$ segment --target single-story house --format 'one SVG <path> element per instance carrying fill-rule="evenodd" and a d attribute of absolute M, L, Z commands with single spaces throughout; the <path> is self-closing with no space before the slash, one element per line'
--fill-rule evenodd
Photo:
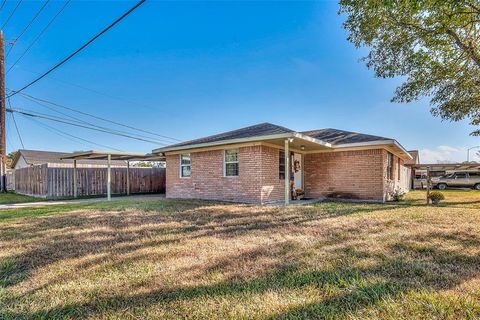
<path fill-rule="evenodd" d="M 239 129 L 152 150 L 154 154 L 166 156 L 166 198 L 191 198 L 234 201 L 251 203 L 290 202 L 294 190 L 303 189 L 306 198 L 343 198 L 386 202 L 395 190 L 405 191 L 410 189 L 410 169 L 404 165 L 405 161 L 409 161 L 413 158 L 405 148 L 394 139 L 334 129 L 323 129 L 299 132 L 267 122 Z"/>
<path fill-rule="evenodd" d="M 50 167 L 73 167 L 73 160 L 63 159 L 73 154 L 71 153 L 47 151 L 33 150 L 19 149 L 16 153 L 11 166 L 12 169 L 19 169 L 36 165 L 41 165 L 46 164 Z M 107 160 L 92 160 L 86 159 L 86 160 L 77 160 L 77 167 L 82 168 L 100 168 L 107 167 Z M 126 161 L 120 160 L 115 160 L 110 162 L 112 167 L 126 167 L 127 165 Z"/>

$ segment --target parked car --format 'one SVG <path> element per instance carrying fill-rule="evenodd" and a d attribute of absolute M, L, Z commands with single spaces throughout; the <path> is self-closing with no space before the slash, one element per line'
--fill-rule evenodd
<path fill-rule="evenodd" d="M 432 182 L 433 186 L 439 188 L 437 189 L 443 190 L 449 187 L 461 187 L 472 188 L 480 191 L 480 172 L 455 172 L 453 174 L 436 178 L 432 178 Z"/>

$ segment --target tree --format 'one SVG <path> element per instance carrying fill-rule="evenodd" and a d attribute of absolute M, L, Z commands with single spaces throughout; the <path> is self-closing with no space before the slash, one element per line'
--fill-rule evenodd
<path fill-rule="evenodd" d="M 165 168 L 165 162 L 159 161 L 140 161 L 133 164 L 134 167 L 147 168 Z"/>
<path fill-rule="evenodd" d="M 6 161 L 6 167 L 10 169 L 12 168 L 13 161 L 16 156 L 18 152 L 19 151 L 13 151 L 8 154 L 6 158 L 7 158 Z"/>
<path fill-rule="evenodd" d="M 432 0 L 362 0 L 340 0 L 340 14 L 347 14 L 346 20 L 343 25 L 348 32 L 348 39 L 357 47 L 368 47 L 370 51 L 364 59 L 368 68 L 373 69 L 377 77 L 385 78 L 399 76 L 404 77 L 405 81 L 396 89 L 392 102 L 408 103 L 423 97 L 430 98 L 432 114 L 446 120 L 458 121 L 464 119 L 469 119 L 471 125 L 480 126 L 480 0 L 446 0 L 442 1 Z M 480 130 L 475 130 L 472 135 L 480 135 Z"/>

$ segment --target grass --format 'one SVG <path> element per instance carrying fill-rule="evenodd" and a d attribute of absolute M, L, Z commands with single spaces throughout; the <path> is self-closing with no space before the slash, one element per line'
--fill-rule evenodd
<path fill-rule="evenodd" d="M 75 204 L 0 211 L 0 319 L 176 319 L 180 318 L 215 319 L 478 319 L 480 315 L 480 192 L 445 191 L 447 199 L 441 207 L 426 207 L 423 203 L 424 192 L 416 191 L 409 194 L 403 203 L 375 204 L 359 204 L 328 202 L 302 207 L 263 207 L 209 202 L 149 199 L 119 200 L 108 203 Z"/>
<path fill-rule="evenodd" d="M 0 204 L 6 204 L 21 203 L 32 202 L 45 201 L 45 199 L 32 197 L 30 196 L 22 195 L 11 192 L 6 192 L 8 193 L 0 193 Z"/>

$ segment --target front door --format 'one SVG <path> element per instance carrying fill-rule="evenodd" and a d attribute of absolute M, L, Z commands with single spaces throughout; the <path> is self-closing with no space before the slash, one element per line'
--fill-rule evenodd
<path fill-rule="evenodd" d="M 302 189 L 303 191 L 303 167 L 302 154 L 297 153 L 293 153 L 292 156 L 291 160 L 292 168 L 292 175 L 294 183 L 294 186 L 295 190 L 298 189 Z"/>

